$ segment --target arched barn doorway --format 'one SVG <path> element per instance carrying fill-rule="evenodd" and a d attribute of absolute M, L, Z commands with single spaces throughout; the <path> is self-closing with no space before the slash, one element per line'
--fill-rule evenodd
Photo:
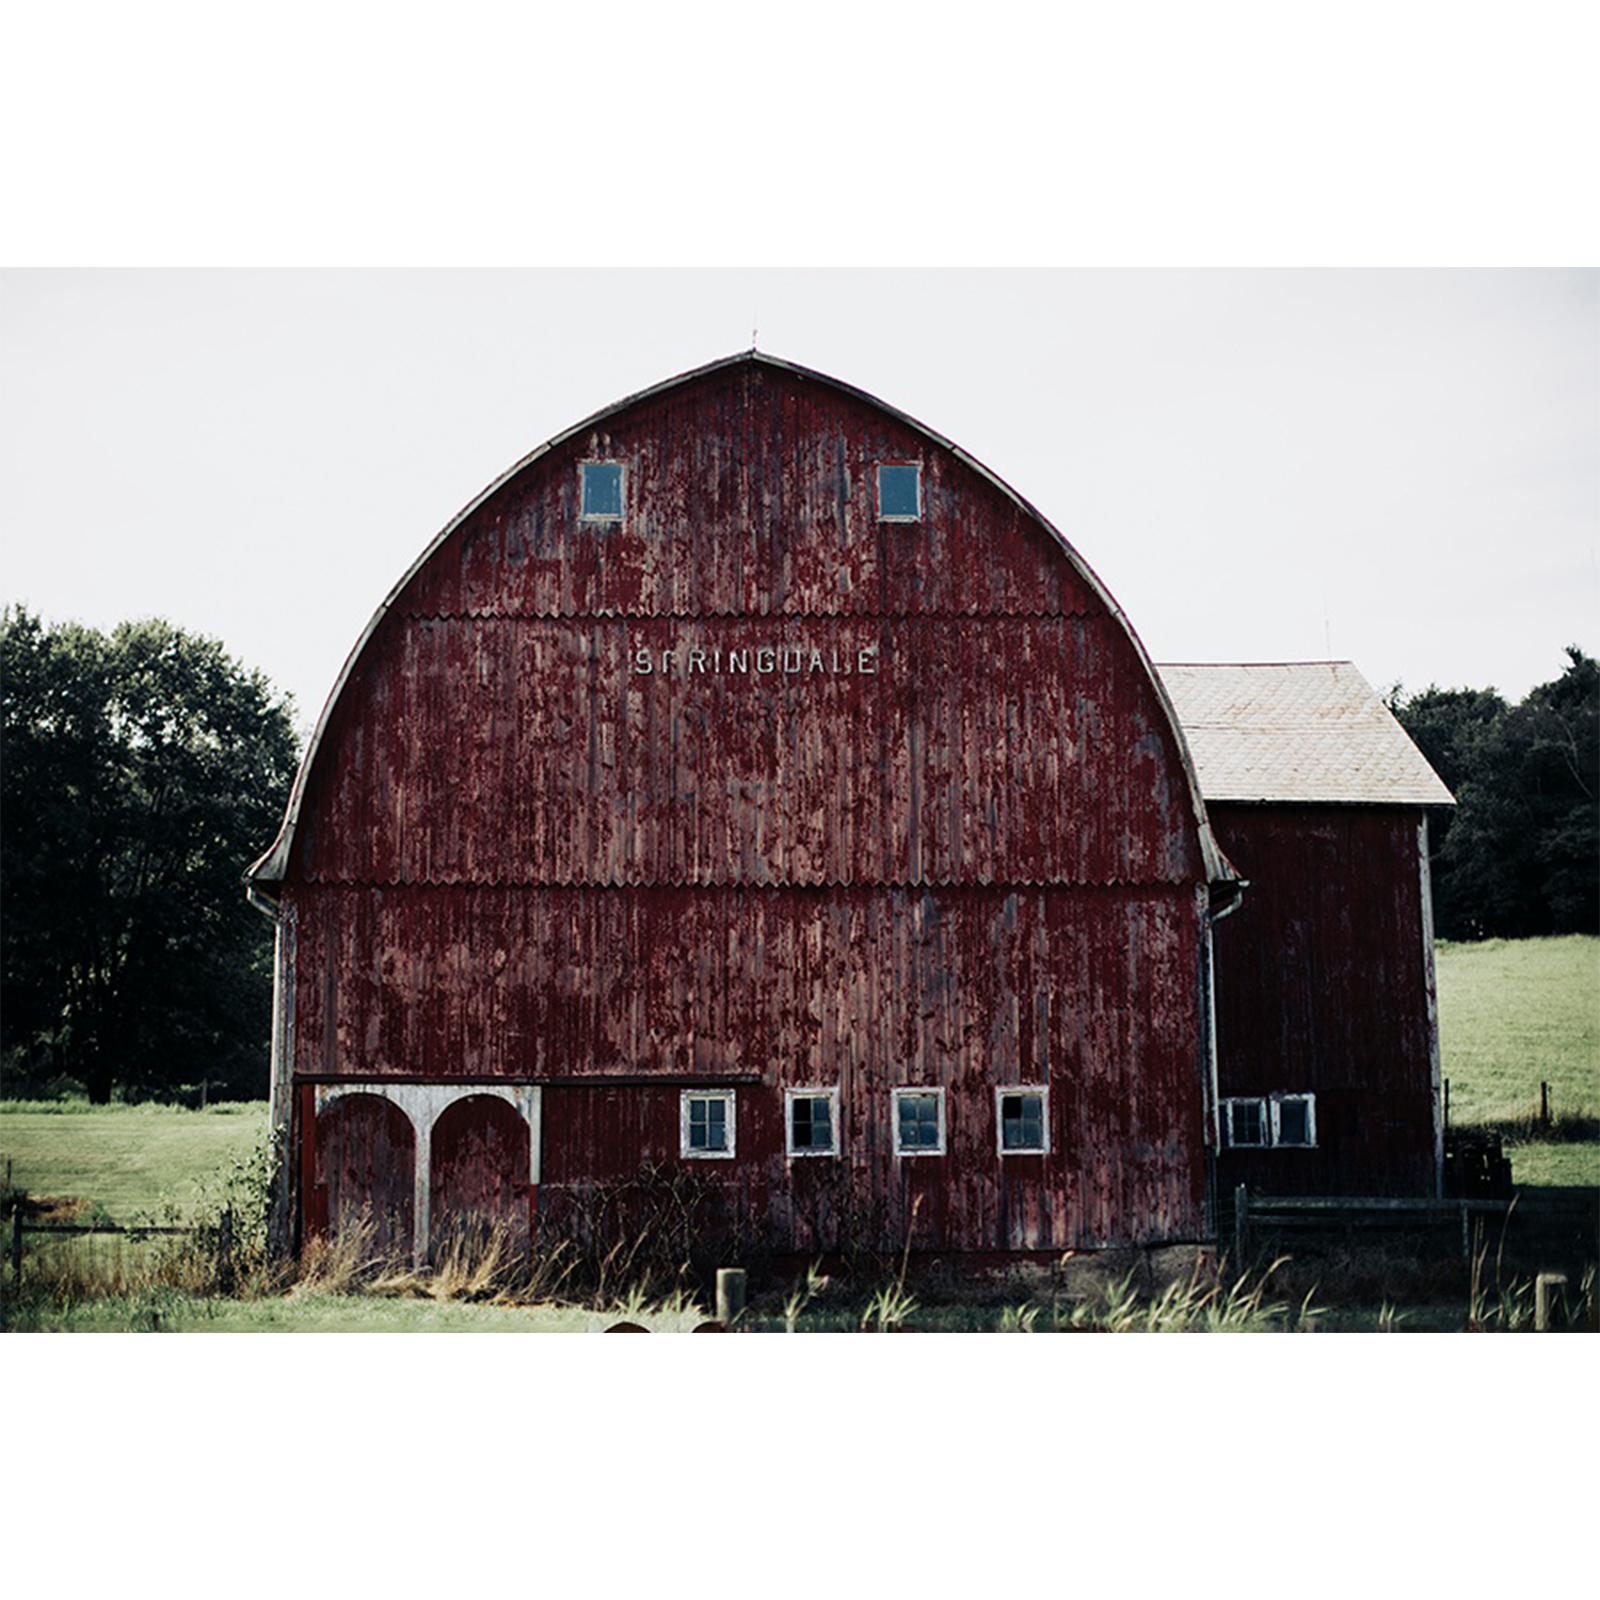
<path fill-rule="evenodd" d="M 518 1245 L 525 1245 L 529 1236 L 530 1188 L 530 1130 L 527 1122 L 514 1106 L 495 1095 L 470 1095 L 454 1101 L 438 1118 L 431 1136 L 430 1254 L 435 1258 L 453 1242 L 475 1234 L 486 1235 L 497 1223 L 509 1226 Z"/>
<path fill-rule="evenodd" d="M 316 1118 L 316 1179 L 322 1219 L 334 1237 L 369 1219 L 374 1231 L 373 1254 L 407 1260 L 413 1247 L 415 1131 L 405 1112 L 383 1097 L 369 1094 L 348 1094 L 332 1100 Z"/>

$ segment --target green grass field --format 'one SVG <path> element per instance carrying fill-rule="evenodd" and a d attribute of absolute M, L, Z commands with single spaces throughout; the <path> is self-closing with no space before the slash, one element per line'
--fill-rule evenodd
<path fill-rule="evenodd" d="M 158 1287 L 43 1310 L 29 1331 L 52 1332 L 389 1333 L 578 1333 L 601 1332 L 619 1315 L 563 1305 L 515 1306 L 341 1293 L 313 1292 L 240 1299 L 186 1294 Z M 643 1313 L 640 1321 L 652 1331 L 682 1331 L 682 1315 Z"/>
<path fill-rule="evenodd" d="M 1514 1181 L 1519 1185 L 1600 1187 L 1600 1144 L 1593 1125 L 1600 1112 L 1600 938 L 1570 935 L 1559 938 L 1439 945 L 1436 954 L 1443 1077 L 1448 1081 L 1450 1126 L 1489 1125 L 1506 1133 Z M 1533 1124 L 1540 1109 L 1540 1082 L 1548 1084 L 1555 1138 L 1541 1137 Z"/>
<path fill-rule="evenodd" d="M 157 1220 L 171 1205 L 180 1221 L 192 1214 L 203 1184 L 254 1147 L 267 1131 L 267 1108 L 264 1102 L 220 1104 L 201 1111 L 155 1105 L 92 1107 L 80 1100 L 59 1103 L 0 1103 L 0 1173 L 9 1161 L 11 1184 L 35 1197 L 64 1197 L 84 1200 L 118 1224 Z"/>
<path fill-rule="evenodd" d="M 1436 952 L 1443 1074 L 1451 1084 L 1451 1123 L 1511 1121 L 1532 1116 L 1539 1109 L 1541 1080 L 1551 1086 L 1551 1115 L 1600 1117 L 1600 938 L 1573 936 L 1561 938 L 1439 945 Z"/>

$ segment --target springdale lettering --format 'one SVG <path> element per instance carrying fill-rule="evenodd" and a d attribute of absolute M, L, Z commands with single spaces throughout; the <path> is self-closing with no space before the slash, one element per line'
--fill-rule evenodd
<path fill-rule="evenodd" d="M 832 646 L 825 648 L 800 645 L 766 645 L 725 649 L 720 646 L 665 649 L 638 648 L 631 652 L 632 674 L 642 676 L 657 674 L 688 676 L 699 674 L 725 675 L 870 676 L 878 673 L 879 647 L 875 645 L 856 648 Z"/>

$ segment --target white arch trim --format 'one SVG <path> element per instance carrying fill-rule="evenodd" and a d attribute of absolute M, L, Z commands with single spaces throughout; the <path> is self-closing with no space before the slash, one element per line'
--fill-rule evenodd
<path fill-rule="evenodd" d="M 318 1084 L 315 1091 L 316 1116 L 335 1101 L 357 1095 L 377 1096 L 398 1107 L 411 1123 L 415 1138 L 413 1184 L 414 1210 L 413 1260 L 419 1264 L 427 1258 L 431 1221 L 431 1140 L 435 1125 L 446 1110 L 461 1099 L 486 1095 L 506 1101 L 524 1118 L 530 1133 L 529 1184 L 537 1185 L 540 1180 L 541 1125 L 542 1105 L 539 1085 L 462 1084 L 426 1084 L 369 1081 L 360 1083 Z"/>

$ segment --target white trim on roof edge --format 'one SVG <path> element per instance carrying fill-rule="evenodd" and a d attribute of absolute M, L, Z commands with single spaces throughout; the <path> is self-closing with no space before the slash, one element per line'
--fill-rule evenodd
<path fill-rule="evenodd" d="M 385 597 L 350 652 L 325 703 L 294 780 L 283 823 L 272 846 L 244 872 L 244 881 L 267 895 L 285 876 L 306 785 L 332 714 L 361 655 L 400 594 L 468 516 L 524 469 L 581 433 L 635 405 L 724 369 L 745 365 L 767 366 L 807 381 L 820 383 L 872 406 L 914 430 L 998 489 L 1054 538 L 1082 578 L 1128 636 L 1172 729 L 1189 788 L 1207 880 L 1211 883 L 1232 883 L 1240 879 L 1213 837 L 1189 744 L 1174 706 L 1148 652 L 1116 600 L 1063 534 L 1029 502 L 1000 477 L 936 431 L 865 391 L 827 375 L 759 351 L 746 350 L 690 370 L 606 406 L 534 449 L 484 488 L 429 543 Z"/>

